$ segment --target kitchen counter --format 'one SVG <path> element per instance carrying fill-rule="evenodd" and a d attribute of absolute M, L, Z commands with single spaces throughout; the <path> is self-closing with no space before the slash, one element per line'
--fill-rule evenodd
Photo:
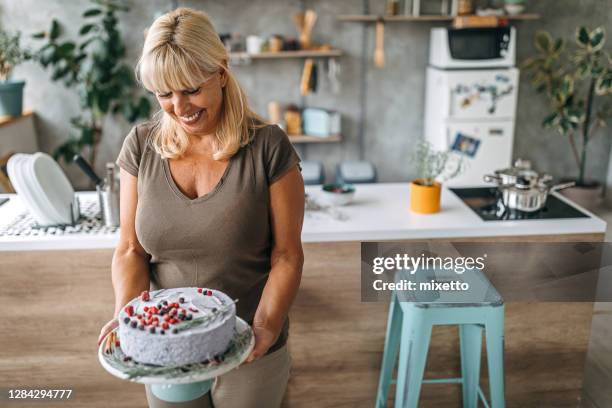
<path fill-rule="evenodd" d="M 555 193 L 559 198 L 588 214 L 591 218 L 573 219 L 499 221 L 483 221 L 453 193 L 447 189 L 442 190 L 442 211 L 436 214 L 424 215 L 409 212 L 409 188 L 407 183 L 357 184 L 355 199 L 351 204 L 328 211 L 306 211 L 302 237 L 303 243 L 345 241 L 367 241 L 486 237 L 501 237 L 543 235 L 559 235 L 605 233 L 606 223 L 591 213 L 571 203 L 562 196 Z M 100 231 L 95 233 L 87 232 L 60 235 L 0 236 L 0 251 L 93 249 L 114 248 L 118 239 L 119 231 L 111 232 Z M 17 195 L 1 195 L 10 198 L 9 202 L 0 207 L 0 230 L 26 210 Z M 321 194 L 319 186 L 306 186 L 308 195 L 316 200 Z M 78 193 L 83 201 L 96 199 L 93 192 Z"/>

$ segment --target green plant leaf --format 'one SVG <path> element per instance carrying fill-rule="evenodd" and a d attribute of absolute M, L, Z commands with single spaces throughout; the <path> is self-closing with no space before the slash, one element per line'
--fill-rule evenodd
<path fill-rule="evenodd" d="M 94 24 L 86 24 L 80 28 L 79 33 L 81 35 L 85 35 L 97 26 Z"/>
<path fill-rule="evenodd" d="M 56 49 L 56 53 L 58 53 L 61 57 L 65 58 L 69 58 L 76 47 L 75 43 L 71 42 L 66 42 L 59 45 Z"/>
<path fill-rule="evenodd" d="M 545 117 L 543 121 L 542 120 L 542 125 L 544 128 L 548 128 L 552 127 L 557 119 L 558 115 L 556 112 Z"/>
<path fill-rule="evenodd" d="M 563 79 L 561 84 L 560 89 L 562 93 L 566 98 L 570 96 L 573 93 L 574 89 L 574 82 L 573 78 L 569 75 L 565 75 Z"/>
<path fill-rule="evenodd" d="M 56 39 L 60 36 L 61 32 L 61 28 L 59 22 L 58 24 L 57 20 L 53 19 L 51 24 L 51 28 L 49 32 L 49 37 L 52 41 Z"/>
<path fill-rule="evenodd" d="M 144 96 L 140 98 L 138 105 L 138 117 L 143 118 L 148 118 L 150 114 L 151 106 L 150 101 Z"/>
<path fill-rule="evenodd" d="M 583 25 L 576 30 L 576 41 L 579 46 L 586 47 L 589 43 L 590 39 L 588 30 Z"/>
<path fill-rule="evenodd" d="M 581 62 L 577 67 L 577 72 L 576 70 L 577 75 L 581 78 L 585 78 L 589 73 L 590 71 L 590 66 L 589 64 L 585 62 Z"/>
<path fill-rule="evenodd" d="M 46 37 L 46 33 L 44 32 L 39 32 L 32 35 L 32 38 L 37 39 L 41 39 Z"/>
<path fill-rule="evenodd" d="M 590 39 L 589 44 L 590 42 L 590 46 L 593 51 L 597 51 L 602 49 L 605 43 L 605 32 L 604 28 L 600 26 L 600 27 L 595 28 L 589 35 Z"/>
<path fill-rule="evenodd" d="M 85 17 L 89 17 L 96 16 L 102 13 L 102 10 L 98 9 L 88 9 L 82 14 L 84 18 Z"/>
<path fill-rule="evenodd" d="M 81 130 L 80 138 L 79 143 L 80 141 L 80 145 L 85 145 L 90 146 L 94 144 L 94 130 L 88 127 L 83 127 Z"/>
<path fill-rule="evenodd" d="M 551 48 L 552 38 L 550 34 L 548 32 L 544 31 L 539 31 L 536 33 L 535 40 L 535 45 L 537 49 L 544 53 L 548 53 L 549 52 Z"/>
<path fill-rule="evenodd" d="M 612 69 L 608 69 L 605 73 L 598 78 L 595 88 L 595 92 L 599 95 L 603 95 L 612 94 Z"/>
<path fill-rule="evenodd" d="M 560 38 L 556 40 L 554 45 L 553 48 L 554 53 L 558 54 L 562 52 L 564 48 L 565 44 L 564 40 Z"/>

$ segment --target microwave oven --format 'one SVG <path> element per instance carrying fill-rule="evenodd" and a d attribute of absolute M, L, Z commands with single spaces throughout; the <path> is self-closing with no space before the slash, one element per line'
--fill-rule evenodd
<path fill-rule="evenodd" d="M 486 68 L 514 67 L 515 63 L 516 41 L 516 33 L 514 27 L 485 27 L 456 29 L 452 28 L 431 28 L 430 41 L 429 64 L 434 67 L 445 69 Z"/>

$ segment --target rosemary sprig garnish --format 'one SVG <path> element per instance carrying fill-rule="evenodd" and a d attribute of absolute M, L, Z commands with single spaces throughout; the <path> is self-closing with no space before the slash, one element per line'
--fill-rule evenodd
<path fill-rule="evenodd" d="M 186 330 L 193 327 L 208 323 L 214 321 L 218 317 L 222 315 L 230 309 L 232 305 L 234 305 L 238 302 L 238 298 L 232 302 L 222 306 L 205 316 L 188 321 L 184 321 L 173 326 L 173 332 L 175 329 L 179 332 Z"/>

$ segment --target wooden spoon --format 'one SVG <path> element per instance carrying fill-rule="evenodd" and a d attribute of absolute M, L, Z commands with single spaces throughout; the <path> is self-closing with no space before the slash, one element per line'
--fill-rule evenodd
<path fill-rule="evenodd" d="M 384 68 L 385 64 L 384 45 L 384 22 L 382 18 L 379 18 L 376 23 L 376 44 L 374 56 L 374 63 L 377 68 Z"/>

